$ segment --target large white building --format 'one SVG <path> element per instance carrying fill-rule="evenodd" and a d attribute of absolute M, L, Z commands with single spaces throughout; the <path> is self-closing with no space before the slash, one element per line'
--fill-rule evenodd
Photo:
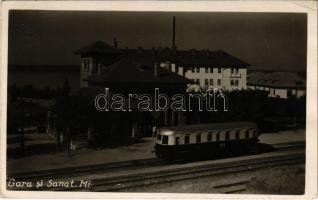
<path fill-rule="evenodd" d="M 227 90 L 233 90 L 237 89 L 239 90 L 247 88 L 246 82 L 247 74 L 247 68 L 248 64 L 240 60 L 221 50 L 214 51 L 204 50 L 201 51 L 192 49 L 187 51 L 184 50 L 180 51 L 175 51 L 165 48 L 159 58 L 160 62 L 160 66 L 167 68 L 174 72 L 179 74 L 191 80 L 196 84 L 200 86 L 204 89 L 208 89 L 217 88 Z M 166 57 L 171 59 L 163 62 Z M 170 53 L 170 57 L 166 55 Z M 173 60 L 170 58 L 174 56 Z"/>
<path fill-rule="evenodd" d="M 192 50 L 178 50 L 175 43 L 175 17 L 173 17 L 172 30 L 172 43 L 171 48 L 160 48 L 144 49 L 140 47 L 135 49 L 121 49 L 117 48 L 117 40 L 114 41 L 114 46 L 111 46 L 100 41 L 89 45 L 80 50 L 84 56 L 81 66 L 81 87 L 87 87 L 87 83 L 86 79 L 92 74 L 100 74 L 102 66 L 99 65 L 102 63 L 110 64 L 115 60 L 123 56 L 127 56 L 136 59 L 151 60 L 152 64 L 156 66 L 158 65 L 189 79 L 196 85 L 200 86 L 203 90 L 208 89 L 216 88 L 225 90 L 246 89 L 247 68 L 248 64 L 222 50 L 211 51 L 206 49 L 202 50 L 190 49 Z M 99 59 L 98 55 L 106 54 L 113 59 L 107 60 Z M 94 60 L 91 56 L 92 52 L 95 56 Z"/>
<path fill-rule="evenodd" d="M 133 57 L 135 60 L 146 59 L 153 65 L 159 66 L 169 70 L 191 80 L 195 85 L 199 85 L 203 89 L 208 89 L 217 88 L 225 90 L 246 89 L 247 68 L 248 64 L 221 50 L 214 51 L 206 50 L 197 50 L 193 49 L 189 50 L 178 50 L 170 48 L 159 48 L 145 49 L 141 48 L 133 49 L 118 49 L 100 41 L 88 45 L 81 50 L 84 56 L 81 63 L 80 82 L 81 87 L 87 87 L 87 78 L 93 74 L 100 75 L 103 68 L 115 61 L 123 57 Z M 106 54 L 110 55 L 108 59 L 95 57 L 97 55 Z M 85 53 L 87 49 L 89 49 L 90 53 Z M 91 55 L 92 53 L 96 54 L 94 58 Z"/>

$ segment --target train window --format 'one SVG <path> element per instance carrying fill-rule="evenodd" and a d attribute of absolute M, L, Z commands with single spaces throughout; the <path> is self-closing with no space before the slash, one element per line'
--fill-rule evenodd
<path fill-rule="evenodd" d="M 201 134 L 197 134 L 196 137 L 196 143 L 200 143 L 201 141 Z"/>
<path fill-rule="evenodd" d="M 190 138 L 190 136 L 189 135 L 185 135 L 185 144 L 189 144 Z"/>
<path fill-rule="evenodd" d="M 245 138 L 249 138 L 249 130 L 246 130 L 245 134 Z"/>
<path fill-rule="evenodd" d="M 220 135 L 219 131 L 216 135 L 216 141 L 219 141 L 220 139 Z"/>
<path fill-rule="evenodd" d="M 240 138 L 239 135 L 240 137 L 240 132 L 238 130 L 236 133 L 236 139 L 240 139 Z"/>
<path fill-rule="evenodd" d="M 229 132 L 229 131 L 226 131 L 225 140 L 229 140 L 229 135 L 230 137 Z"/>
<path fill-rule="evenodd" d="M 210 142 L 212 141 L 212 133 L 208 133 L 207 137 L 207 141 Z"/>
<path fill-rule="evenodd" d="M 177 137 L 175 139 L 175 144 L 178 145 L 179 145 L 180 141 L 180 139 L 181 138 Z"/>
<path fill-rule="evenodd" d="M 168 136 L 162 136 L 162 144 L 168 144 Z"/>

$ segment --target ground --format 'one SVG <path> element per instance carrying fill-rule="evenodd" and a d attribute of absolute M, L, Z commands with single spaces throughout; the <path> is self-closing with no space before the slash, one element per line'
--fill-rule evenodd
<path fill-rule="evenodd" d="M 65 151 L 56 151 L 56 147 L 55 140 L 47 134 L 26 134 L 26 152 L 24 157 L 19 154 L 19 141 L 17 136 L 8 136 L 7 169 L 8 174 L 14 173 L 34 171 L 48 169 L 52 169 L 76 166 L 98 164 L 140 159 L 151 158 L 155 157 L 153 150 L 154 144 L 153 138 L 141 138 L 137 143 L 114 147 L 110 148 L 98 149 L 83 148 L 72 151 L 69 157 Z M 138 192 L 183 192 L 206 193 L 220 193 L 220 191 L 216 190 L 211 183 L 215 183 L 223 180 L 239 178 L 250 178 L 249 183 L 245 187 L 243 193 L 262 194 L 302 194 L 304 190 L 304 180 L 305 168 L 302 164 L 297 166 L 290 166 L 269 168 L 245 173 L 226 175 L 208 177 L 186 181 L 167 184 L 138 188 Z M 272 144 L 305 141 L 305 129 L 301 129 L 272 133 L 261 134 L 259 138 L 261 143 Z"/>
<path fill-rule="evenodd" d="M 220 175 L 182 181 L 182 185 L 180 182 L 176 182 L 161 184 L 139 188 L 133 188 L 124 191 L 127 192 L 152 192 L 175 193 L 220 193 L 225 192 L 214 187 L 214 186 L 225 180 L 245 180 L 249 179 L 250 181 L 246 184 L 244 186 L 245 189 L 238 193 L 247 194 L 281 194 L 300 195 L 304 193 L 305 179 L 305 169 L 304 165 L 295 165 L 291 166 L 275 167 L 253 171 L 246 172 L 226 175 Z"/>
<path fill-rule="evenodd" d="M 55 140 L 47 134 L 26 134 L 26 156 L 20 158 L 19 149 L 19 140 L 14 136 L 8 136 L 8 145 L 7 152 L 8 156 L 7 161 L 7 168 L 9 173 L 26 172 L 48 169 L 69 167 L 74 166 L 98 164 L 140 159 L 151 158 L 155 158 L 154 149 L 154 142 L 152 138 L 143 138 L 136 143 L 122 146 L 117 146 L 112 148 L 98 149 L 94 149 L 84 148 L 72 151 L 69 157 L 65 151 L 56 152 Z M 305 132 L 304 128 L 299 130 L 278 132 L 279 133 L 272 133 L 262 134 L 259 138 L 261 143 L 270 144 L 305 141 Z"/>

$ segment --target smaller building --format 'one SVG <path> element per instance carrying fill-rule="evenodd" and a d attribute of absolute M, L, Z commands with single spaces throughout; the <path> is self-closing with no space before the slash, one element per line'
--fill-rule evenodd
<path fill-rule="evenodd" d="M 248 88 L 257 90 L 261 90 L 268 91 L 269 97 L 275 97 L 279 98 L 286 99 L 293 96 L 297 98 L 306 95 L 306 79 L 298 74 L 294 72 L 272 72 L 256 71 L 254 72 L 248 73 L 247 78 L 247 84 Z"/>

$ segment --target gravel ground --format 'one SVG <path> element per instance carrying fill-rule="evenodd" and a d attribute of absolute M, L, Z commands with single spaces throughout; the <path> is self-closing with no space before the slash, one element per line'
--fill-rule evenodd
<path fill-rule="evenodd" d="M 209 193 L 213 194 L 220 193 L 225 193 L 226 188 L 215 188 L 215 186 L 224 184 L 228 181 L 241 181 L 250 180 L 246 183 L 235 187 L 245 189 L 236 193 L 245 194 L 282 194 L 299 195 L 304 193 L 305 179 L 305 169 L 304 165 L 292 165 L 294 166 L 273 167 L 249 172 L 212 176 L 182 181 L 182 183 L 178 182 L 174 182 L 139 188 L 132 188 L 123 191 L 126 192 L 132 192 L 177 193 Z M 233 187 L 232 189 L 237 189 Z"/>

